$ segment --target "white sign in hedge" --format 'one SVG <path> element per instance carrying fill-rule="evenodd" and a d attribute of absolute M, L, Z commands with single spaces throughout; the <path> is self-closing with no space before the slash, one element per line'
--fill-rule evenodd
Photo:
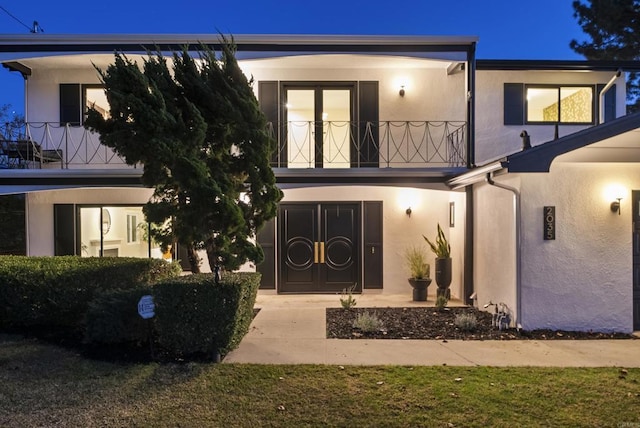
<path fill-rule="evenodd" d="M 149 319 L 155 316 L 155 305 L 153 301 L 153 297 L 150 295 L 145 295 L 140 298 L 138 305 L 138 312 L 140 316 L 144 319 Z"/>

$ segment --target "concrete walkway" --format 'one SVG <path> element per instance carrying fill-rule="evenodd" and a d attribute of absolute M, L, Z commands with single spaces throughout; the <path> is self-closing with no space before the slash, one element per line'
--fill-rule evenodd
<path fill-rule="evenodd" d="M 511 341 L 409 340 L 326 339 L 326 307 L 339 307 L 339 296 L 288 296 L 260 294 L 256 304 L 261 310 L 252 323 L 250 331 L 237 349 L 226 356 L 223 363 L 290 364 L 370 365 L 525 366 L 572 367 L 640 367 L 640 340 L 560 340 L 538 341 L 516 340 Z M 356 296 L 358 307 L 399 307 L 430 306 L 434 303 L 432 296 L 426 304 L 413 302 L 405 296 L 373 295 Z"/>

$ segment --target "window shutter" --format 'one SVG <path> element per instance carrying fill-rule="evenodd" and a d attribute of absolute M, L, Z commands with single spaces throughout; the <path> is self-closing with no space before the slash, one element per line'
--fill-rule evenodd
<path fill-rule="evenodd" d="M 604 121 L 607 122 L 616 118 L 616 86 L 615 84 L 605 93 L 604 102 Z M 597 84 L 597 91 L 598 96 L 596 104 L 594 103 L 598 108 L 596 112 L 596 124 L 599 119 L 599 112 L 600 94 L 605 85 L 601 84 Z"/>
<path fill-rule="evenodd" d="M 364 279 L 363 284 L 365 289 L 379 289 L 383 288 L 383 205 L 382 201 L 364 201 L 364 208 Z"/>
<path fill-rule="evenodd" d="M 54 204 L 54 256 L 73 255 L 77 255 L 76 250 L 76 212 L 74 204 Z"/>
<path fill-rule="evenodd" d="M 524 124 L 525 91 L 523 83 L 504 83 L 504 125 L 520 125 Z"/>
<path fill-rule="evenodd" d="M 278 81 L 260 81 L 258 84 L 258 98 L 261 109 L 264 114 L 267 121 L 270 122 L 273 135 L 277 142 L 278 147 L 280 146 L 279 141 L 279 113 L 278 90 Z M 272 166 L 276 167 L 281 166 L 279 161 L 279 149 L 276 149 L 272 156 Z"/>
<path fill-rule="evenodd" d="M 358 98 L 359 114 L 358 139 L 359 147 L 359 154 L 352 155 L 352 167 L 379 167 L 379 102 L 378 81 L 361 81 L 359 84 Z"/>
<path fill-rule="evenodd" d="M 276 228 L 275 219 L 272 219 L 265 223 L 263 228 L 257 233 L 257 240 L 259 245 L 262 249 L 264 254 L 264 260 L 259 264 L 256 267 L 257 272 L 261 273 L 261 280 L 260 289 L 276 289 L 275 265 L 276 264 L 275 243 L 275 232 Z"/>
<path fill-rule="evenodd" d="M 81 123 L 81 93 L 79 84 L 60 84 L 60 121 L 61 125 L 71 124 L 69 125 L 79 126 Z"/>

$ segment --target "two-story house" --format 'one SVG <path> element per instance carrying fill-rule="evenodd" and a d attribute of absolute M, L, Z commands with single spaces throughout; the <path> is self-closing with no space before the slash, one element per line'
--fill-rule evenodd
<path fill-rule="evenodd" d="M 254 89 L 279 146 L 271 162 L 284 196 L 276 219 L 257 236 L 268 257 L 258 268 L 263 274 L 263 289 L 284 293 L 336 293 L 355 284 L 359 293 L 410 294 L 403 254 L 410 245 L 425 244 L 422 235 L 433 237 L 440 223 L 451 243 L 453 263 L 452 295 L 469 302 L 505 301 L 513 310 L 516 322 L 528 329 L 542 327 L 631 331 L 638 317 L 640 292 L 634 290 L 633 267 L 632 216 L 640 218 L 630 193 L 640 187 L 634 148 L 640 117 L 625 115 L 625 77 L 614 63 L 475 60 L 475 37 L 381 36 L 235 36 L 241 68 L 254 79 Z M 0 35 L 0 61 L 5 67 L 24 76 L 26 127 L 8 132 L 0 156 L 0 194 L 9 195 L 1 206 L 23 225 L 23 244 L 10 250 L 31 255 L 53 255 L 166 257 L 148 238 L 141 208 L 152 192 L 139 184 L 141 168 L 130 167 L 81 125 L 88 105 L 109 109 L 94 65 L 105 68 L 118 50 L 141 62 L 146 49 L 172 50 L 204 43 L 217 48 L 216 35 L 55 35 Z M 606 185 L 617 183 L 625 187 L 603 203 L 600 195 Z M 618 202 L 616 214 L 611 211 L 611 202 Z"/>

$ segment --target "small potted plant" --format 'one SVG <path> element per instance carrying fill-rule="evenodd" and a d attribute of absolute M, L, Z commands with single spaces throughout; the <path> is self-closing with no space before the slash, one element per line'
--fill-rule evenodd
<path fill-rule="evenodd" d="M 427 262 L 426 251 L 424 247 L 418 246 L 411 246 L 405 252 L 405 257 L 406 263 L 410 271 L 411 276 L 408 281 L 413 288 L 413 301 L 427 301 L 427 289 L 431 282 L 430 273 L 430 266 Z"/>
<path fill-rule="evenodd" d="M 452 277 L 452 260 L 450 256 L 451 249 L 446 237 L 441 227 L 438 222 L 437 229 L 437 236 L 434 242 L 430 241 L 424 234 L 423 237 L 430 247 L 436 257 L 435 263 L 436 271 L 435 279 L 438 286 L 437 295 L 439 296 L 443 295 L 447 298 L 451 297 L 449 288 Z"/>

